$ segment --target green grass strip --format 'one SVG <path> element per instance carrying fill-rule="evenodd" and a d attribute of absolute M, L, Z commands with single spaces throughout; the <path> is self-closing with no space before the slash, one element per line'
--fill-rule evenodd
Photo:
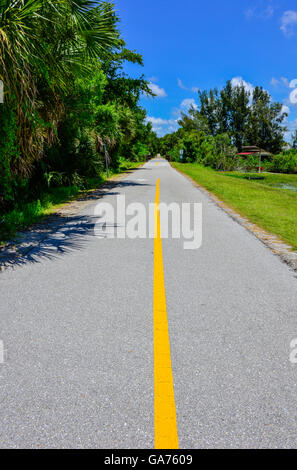
<path fill-rule="evenodd" d="M 188 164 L 172 163 L 173 167 L 189 176 L 199 184 L 214 194 L 221 200 L 254 223 L 271 233 L 275 234 L 284 241 L 289 243 L 295 250 L 297 248 L 297 175 L 275 174 L 264 173 L 264 180 L 251 180 L 245 179 L 247 175 L 237 172 L 222 173 L 196 164 Z"/>

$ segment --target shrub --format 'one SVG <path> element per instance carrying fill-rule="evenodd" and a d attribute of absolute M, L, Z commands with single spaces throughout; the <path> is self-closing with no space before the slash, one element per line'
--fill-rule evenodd
<path fill-rule="evenodd" d="M 236 165 L 237 161 L 236 152 L 237 154 L 237 149 L 231 145 L 230 137 L 226 134 L 220 134 L 215 137 L 209 136 L 203 141 L 201 146 L 202 154 L 202 162 L 205 166 L 209 166 L 216 170 L 226 171 L 230 171 L 234 169 Z"/>
<path fill-rule="evenodd" d="M 180 162 L 180 149 L 182 149 L 182 144 L 176 144 L 173 149 L 168 151 L 168 154 L 170 161 Z"/>
<path fill-rule="evenodd" d="M 244 156 L 238 157 L 236 164 L 236 170 L 241 171 L 248 171 L 248 172 L 252 171 L 256 171 L 259 166 L 259 156 L 255 155 L 248 155 Z"/>
<path fill-rule="evenodd" d="M 138 141 L 132 148 L 132 154 L 133 160 L 138 161 L 144 161 L 144 160 L 150 153 L 149 149 L 146 144 L 144 144 Z"/>
<path fill-rule="evenodd" d="M 270 171 L 280 173 L 297 173 L 297 154 L 296 150 L 291 150 L 274 156 L 271 162 L 267 164 L 267 169 Z"/>
<path fill-rule="evenodd" d="M 190 163 L 195 162 L 195 161 L 200 163 L 202 158 L 201 145 L 204 140 L 205 140 L 205 136 L 204 132 L 196 131 L 192 131 L 183 138 L 184 160 L 185 162 Z"/>
<path fill-rule="evenodd" d="M 16 179 L 13 179 L 11 169 L 19 154 L 19 149 L 16 140 L 16 120 L 14 112 L 4 105 L 0 105 L 0 124 L 1 134 L 0 157 L 0 211 L 9 206 L 14 201 L 18 183 Z"/>

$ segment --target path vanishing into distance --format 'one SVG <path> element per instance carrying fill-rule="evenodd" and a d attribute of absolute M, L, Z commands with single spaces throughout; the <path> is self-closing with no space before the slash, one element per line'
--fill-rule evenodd
<path fill-rule="evenodd" d="M 117 183 L 100 199 L 95 199 L 76 216 L 71 216 L 24 258 L 23 263 L 0 273 L 0 338 L 5 348 L 4 363 L 0 364 L 0 448 L 101 448 L 106 449 L 167 448 L 297 448 L 297 366 L 290 362 L 290 344 L 297 335 L 297 275 L 252 234 L 233 220 L 187 179 L 173 169 L 164 159 L 155 158 Z M 155 204 L 153 239 L 105 238 L 104 234 L 112 227 L 98 225 L 95 237 L 94 226 L 99 217 L 93 214 L 98 202 L 116 205 L 118 195 L 125 195 L 127 203 Z M 159 203 L 203 203 L 203 240 L 200 249 L 184 250 L 184 239 L 161 239 Z"/>

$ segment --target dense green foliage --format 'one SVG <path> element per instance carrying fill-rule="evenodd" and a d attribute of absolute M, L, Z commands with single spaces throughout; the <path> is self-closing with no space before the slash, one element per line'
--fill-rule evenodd
<path fill-rule="evenodd" d="M 292 149 L 292 150 L 282 152 L 282 153 L 273 156 L 271 162 L 267 163 L 267 167 L 266 165 L 267 170 L 278 173 L 297 173 L 297 153 L 296 149 Z"/>
<path fill-rule="evenodd" d="M 159 145 L 160 153 L 175 161 L 180 161 L 180 149 L 184 150 L 182 162 L 186 163 L 197 162 L 218 170 L 247 169 L 257 169 L 259 162 L 257 158 L 239 158 L 236 153 L 241 152 L 243 146 L 257 146 L 273 154 L 280 153 L 284 146 L 284 134 L 286 130 L 284 123 L 287 114 L 283 112 L 281 104 L 273 102 L 268 92 L 259 87 L 255 88 L 251 94 L 243 85 L 233 86 L 230 80 L 220 92 L 217 89 L 199 92 L 199 105 L 197 109 L 192 106 L 187 113 L 183 113 L 179 123 L 181 127 L 176 133 L 166 135 L 160 139 Z M 290 154 L 291 163 L 282 165 L 278 157 L 279 167 L 275 160 L 263 162 L 264 166 L 270 164 L 271 169 L 278 167 L 278 171 L 286 171 L 286 167 L 293 168 L 292 160 L 297 157 Z M 283 154 L 286 160 L 287 154 Z"/>
<path fill-rule="evenodd" d="M 168 158 L 172 161 L 180 161 L 183 163 L 191 163 L 196 162 L 215 169 L 224 171 L 234 169 L 238 160 L 236 156 L 237 152 L 236 148 L 232 145 L 230 137 L 227 133 L 214 136 L 206 134 L 202 131 L 192 130 L 188 131 L 184 128 L 180 128 L 176 133 L 165 136 L 160 139 L 159 147 L 160 153 Z M 182 159 L 180 159 L 180 150 L 183 150 L 183 154 Z"/>
<path fill-rule="evenodd" d="M 0 213 L 8 213 L 21 205 L 38 199 L 47 187 L 72 186 L 83 188 L 89 178 L 99 177 L 104 168 L 104 149 L 107 149 L 110 167 L 116 169 L 122 158 L 137 161 L 156 151 L 157 139 L 150 123 L 145 123 L 146 113 L 138 104 L 141 93 L 152 94 L 144 77 L 133 79 L 123 73 L 123 64 L 127 61 L 142 65 L 142 57 L 135 52 L 127 50 L 118 30 L 118 20 L 112 3 L 105 1 L 69 0 L 0 0 L 0 78 L 4 84 L 5 101 L 0 106 Z"/>
<path fill-rule="evenodd" d="M 50 182 L 55 184 L 49 184 L 49 187 L 39 192 L 37 197 L 33 200 L 29 202 L 23 202 L 19 204 L 12 210 L 5 214 L 0 224 L 0 241 L 12 237 L 20 229 L 30 226 L 44 217 L 56 211 L 58 207 L 82 195 L 86 197 L 88 192 L 97 188 L 107 180 L 107 176 L 106 172 L 102 173 L 96 177 L 84 179 L 84 188 L 81 187 L 81 182 L 78 177 L 76 181 L 74 180 L 72 185 L 60 186 L 61 182 L 61 175 L 53 171 L 49 176 Z M 130 161 L 120 158 L 116 170 L 111 169 L 109 173 L 110 178 L 119 173 L 138 167 L 142 163 Z"/>

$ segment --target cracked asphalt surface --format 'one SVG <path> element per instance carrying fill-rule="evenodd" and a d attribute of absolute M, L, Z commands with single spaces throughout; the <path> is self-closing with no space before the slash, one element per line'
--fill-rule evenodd
<path fill-rule="evenodd" d="M 6 270 L 0 274 L 0 337 L 6 351 L 4 364 L 0 364 L 0 448 L 71 448 L 142 449 L 154 447 L 153 280 L 154 239 L 108 239 L 94 236 L 95 206 L 98 202 L 109 202 L 115 206 L 117 195 L 126 195 L 126 203 L 140 202 L 146 205 L 155 201 L 156 179 L 160 177 L 160 202 L 203 202 L 203 244 L 199 250 L 183 250 L 183 240 L 163 240 L 164 269 L 171 354 L 180 448 L 297 448 L 297 366 L 290 363 L 290 343 L 297 335 L 297 275 L 246 229 L 235 222 L 187 179 L 173 169 L 164 161 L 155 159 L 129 175 L 101 198 L 93 201 L 78 214 L 64 221 L 24 259 L 22 264 Z"/>

